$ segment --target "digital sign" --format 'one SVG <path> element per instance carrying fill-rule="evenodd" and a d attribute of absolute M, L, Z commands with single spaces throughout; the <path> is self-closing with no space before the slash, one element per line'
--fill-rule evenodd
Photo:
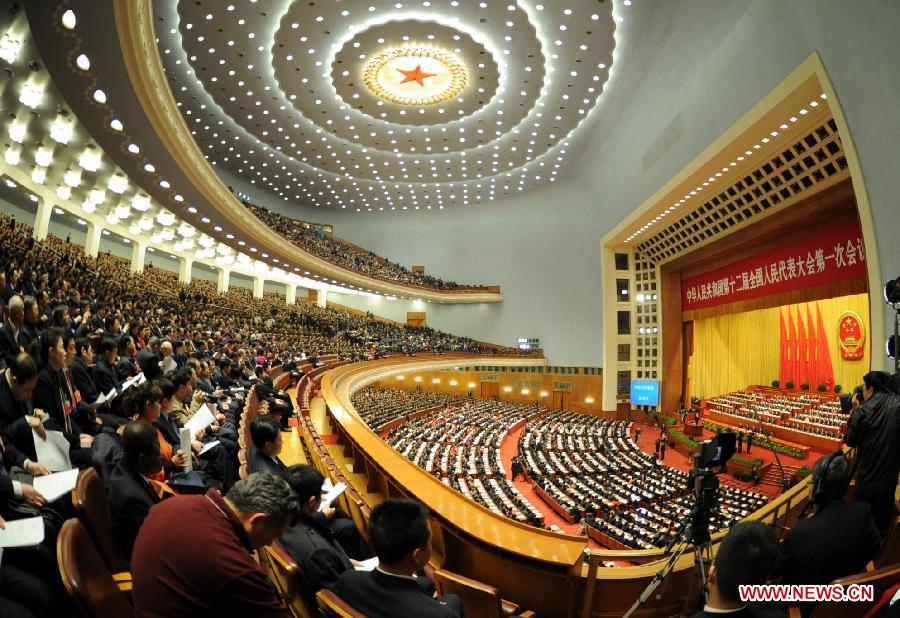
<path fill-rule="evenodd" d="M 658 406 L 659 402 L 659 380 L 640 380 L 636 379 L 631 381 L 630 400 L 632 405 Z"/>

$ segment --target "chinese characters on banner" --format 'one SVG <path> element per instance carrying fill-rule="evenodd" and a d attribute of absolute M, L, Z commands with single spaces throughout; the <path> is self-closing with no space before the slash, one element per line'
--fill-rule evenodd
<path fill-rule="evenodd" d="M 836 227 L 811 236 L 738 261 L 717 269 L 682 280 L 682 306 L 684 311 L 709 307 L 866 276 L 865 249 L 859 224 L 854 221 L 844 226 Z"/>

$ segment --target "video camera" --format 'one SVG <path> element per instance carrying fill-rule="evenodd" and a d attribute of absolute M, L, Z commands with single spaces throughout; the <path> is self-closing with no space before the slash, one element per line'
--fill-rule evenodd
<path fill-rule="evenodd" d="M 694 459 L 694 468 L 689 472 L 688 487 L 695 497 L 694 507 L 691 514 L 691 542 L 696 545 L 709 540 L 708 528 L 711 515 L 718 507 L 718 495 L 719 481 L 713 468 L 718 468 L 719 473 L 724 472 L 728 460 L 736 453 L 736 434 L 732 432 L 723 432 L 710 439 L 700 443 Z"/>

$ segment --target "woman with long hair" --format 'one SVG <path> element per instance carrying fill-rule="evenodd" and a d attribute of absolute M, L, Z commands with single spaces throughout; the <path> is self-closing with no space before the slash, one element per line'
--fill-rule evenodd
<path fill-rule="evenodd" d="M 163 390 L 155 382 L 145 382 L 140 385 L 132 388 L 126 397 L 124 408 L 126 414 L 136 420 L 153 426 L 157 433 L 163 467 L 161 471 L 149 476 L 150 480 L 164 481 L 171 479 L 172 475 L 186 465 L 188 455 L 179 449 L 177 444 L 170 442 L 161 430 L 157 421 L 160 415 L 164 398 Z"/>

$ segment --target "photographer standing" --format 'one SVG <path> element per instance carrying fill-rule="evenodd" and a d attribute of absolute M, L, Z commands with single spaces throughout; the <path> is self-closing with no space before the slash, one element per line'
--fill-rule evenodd
<path fill-rule="evenodd" d="M 857 447 L 858 472 L 853 501 L 870 503 L 873 517 L 883 540 L 888 529 L 893 513 L 894 497 L 900 471 L 900 398 L 890 390 L 891 376 L 885 372 L 871 371 L 864 376 L 863 403 L 850 417 L 844 439 L 848 446 Z"/>

